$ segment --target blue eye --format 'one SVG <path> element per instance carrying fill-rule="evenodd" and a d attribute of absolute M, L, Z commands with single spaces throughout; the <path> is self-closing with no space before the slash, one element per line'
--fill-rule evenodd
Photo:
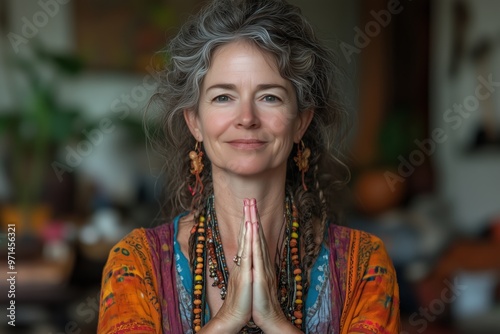
<path fill-rule="evenodd" d="M 267 102 L 275 102 L 280 101 L 278 100 L 280 99 L 275 96 L 271 95 L 267 95 L 264 97 L 264 101 Z"/>
<path fill-rule="evenodd" d="M 227 102 L 229 101 L 229 97 L 226 95 L 220 95 L 216 97 L 215 97 L 213 101 L 218 102 Z"/>

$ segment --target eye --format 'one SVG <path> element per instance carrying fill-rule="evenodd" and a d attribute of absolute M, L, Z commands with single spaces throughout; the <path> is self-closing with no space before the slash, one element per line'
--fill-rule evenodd
<path fill-rule="evenodd" d="M 275 102 L 282 101 L 279 98 L 273 95 L 268 95 L 264 96 L 263 100 L 266 102 Z"/>
<path fill-rule="evenodd" d="M 215 102 L 228 102 L 230 100 L 229 96 L 225 95 L 218 95 L 220 96 L 216 96 L 213 100 Z"/>

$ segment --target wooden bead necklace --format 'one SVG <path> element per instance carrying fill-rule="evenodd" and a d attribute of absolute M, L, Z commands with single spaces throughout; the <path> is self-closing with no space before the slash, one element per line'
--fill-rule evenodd
<path fill-rule="evenodd" d="M 207 200 L 205 211 L 207 217 L 201 215 L 191 231 L 194 235 L 195 258 L 193 264 L 193 295 L 192 328 L 195 333 L 199 332 L 205 323 L 206 293 L 205 265 L 208 263 L 209 275 L 213 280 L 212 286 L 216 286 L 221 290 L 220 295 L 222 300 L 226 299 L 229 275 L 218 226 L 214 204 L 214 197 L 212 194 Z M 286 225 L 282 261 L 277 271 L 278 281 L 278 296 L 281 308 L 286 316 L 297 328 L 301 329 L 303 322 L 304 278 L 300 261 L 300 227 L 297 210 L 290 195 L 285 198 L 285 213 Z M 239 333 L 264 333 L 251 322 L 241 329 Z"/>

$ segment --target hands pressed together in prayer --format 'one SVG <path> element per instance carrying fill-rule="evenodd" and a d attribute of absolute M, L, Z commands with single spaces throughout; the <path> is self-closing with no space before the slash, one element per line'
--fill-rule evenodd
<path fill-rule="evenodd" d="M 281 332 L 286 329 L 287 333 L 301 332 L 289 322 L 281 309 L 277 294 L 277 280 L 274 262 L 271 259 L 259 217 L 255 199 L 244 199 L 243 220 L 239 235 L 239 245 L 235 262 L 239 262 L 232 269 L 228 284 L 228 292 L 224 302 L 216 317 L 224 321 L 225 327 L 229 325 L 236 332 L 246 325 L 253 325 L 252 322 L 266 333 Z"/>

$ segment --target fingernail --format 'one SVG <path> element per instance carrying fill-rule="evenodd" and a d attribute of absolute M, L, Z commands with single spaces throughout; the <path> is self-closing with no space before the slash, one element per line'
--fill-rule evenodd
<path fill-rule="evenodd" d="M 251 205 L 255 205 L 256 203 L 256 202 L 255 198 L 251 198 L 253 199 L 250 199 L 250 203 Z"/>
<path fill-rule="evenodd" d="M 248 200 L 246 197 L 244 200 L 244 205 L 248 205 Z"/>

